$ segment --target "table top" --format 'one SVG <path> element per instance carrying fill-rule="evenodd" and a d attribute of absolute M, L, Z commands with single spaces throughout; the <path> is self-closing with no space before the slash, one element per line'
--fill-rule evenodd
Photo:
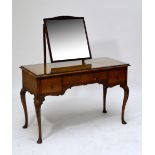
<path fill-rule="evenodd" d="M 82 65 L 82 61 L 80 60 L 74 61 L 58 62 L 52 63 L 48 63 L 45 65 L 44 63 L 40 64 L 26 65 L 19 67 L 22 69 L 28 72 L 36 77 L 42 77 L 58 75 L 63 74 L 68 74 L 72 72 L 78 72 L 84 71 L 97 70 L 102 68 L 106 69 L 111 68 L 121 67 L 125 66 L 129 66 L 129 64 L 124 62 L 118 61 L 110 58 L 104 57 L 102 58 L 97 58 L 89 59 L 85 60 L 85 65 Z M 75 67 L 75 70 L 73 66 L 81 66 L 79 67 Z M 54 72 L 51 72 L 52 68 Z M 66 70 L 68 69 L 69 69 L 67 73 Z M 71 70 L 72 67 L 72 71 Z M 62 70 L 59 70 L 60 69 Z"/>

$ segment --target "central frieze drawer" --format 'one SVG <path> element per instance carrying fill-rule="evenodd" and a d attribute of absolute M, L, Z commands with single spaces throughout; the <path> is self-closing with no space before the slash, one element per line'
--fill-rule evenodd
<path fill-rule="evenodd" d="M 106 72 L 97 72 L 92 74 L 90 73 L 89 73 L 85 74 L 87 73 L 76 75 L 65 76 L 63 79 L 63 83 L 66 84 L 81 84 L 94 83 L 92 82 L 96 83 L 94 82 L 105 81 L 107 79 L 107 75 Z"/>

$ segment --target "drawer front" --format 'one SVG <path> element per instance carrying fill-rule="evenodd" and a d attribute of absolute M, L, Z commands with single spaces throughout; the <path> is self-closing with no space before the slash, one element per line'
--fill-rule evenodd
<path fill-rule="evenodd" d="M 75 85 L 73 84 L 78 85 L 83 84 L 96 83 L 102 81 L 106 81 L 107 77 L 107 73 L 105 72 L 98 72 L 94 73 L 89 73 L 85 74 L 87 73 L 75 75 L 65 76 L 63 79 L 63 84 L 66 85 Z"/>
<path fill-rule="evenodd" d="M 108 73 L 106 71 L 102 72 L 104 71 L 100 72 L 93 73 L 95 74 L 93 75 L 97 80 L 98 81 L 106 82 L 107 81 Z"/>
<path fill-rule="evenodd" d="M 27 73 L 28 72 L 22 71 L 22 77 L 23 87 L 28 91 L 33 94 L 38 93 L 38 87 L 36 78 L 35 78 Z"/>
<path fill-rule="evenodd" d="M 109 71 L 108 76 L 108 84 L 117 84 L 126 83 L 127 79 L 127 69 L 123 69 L 121 70 L 117 70 Z"/>
<path fill-rule="evenodd" d="M 62 89 L 61 82 L 61 78 L 54 78 L 50 79 L 45 79 L 41 80 L 41 93 L 45 94 L 48 93 L 60 92 Z"/>

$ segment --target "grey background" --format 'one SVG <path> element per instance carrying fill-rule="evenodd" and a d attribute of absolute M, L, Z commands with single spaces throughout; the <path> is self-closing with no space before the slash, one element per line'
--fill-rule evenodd
<path fill-rule="evenodd" d="M 13 0 L 13 62 L 12 66 L 13 82 L 13 154 L 17 155 L 34 154 L 62 154 L 87 155 L 102 154 L 111 155 L 115 154 L 124 155 L 141 155 L 141 74 L 142 70 L 141 61 L 141 0 L 63 0 Z M 127 126 L 123 126 L 119 123 L 121 106 L 123 95 L 123 91 L 118 87 L 108 90 L 107 103 L 108 101 L 108 112 L 105 116 L 101 113 L 102 107 L 102 87 L 96 84 L 83 87 L 76 87 L 69 90 L 61 97 L 48 97 L 46 100 L 46 106 L 42 109 L 43 117 L 44 143 L 38 146 L 35 142 L 37 137 L 37 133 L 33 103 L 33 97 L 28 94 L 27 97 L 29 114 L 30 124 L 29 128 L 26 130 L 21 129 L 24 119 L 23 110 L 20 104 L 19 92 L 21 88 L 21 72 L 19 68 L 20 65 L 43 63 L 42 18 L 58 16 L 60 15 L 84 16 L 86 24 L 92 56 L 94 57 L 109 57 L 130 63 L 128 84 L 130 89 L 130 94 L 126 111 L 126 118 L 128 122 Z M 48 128 L 53 125 L 55 128 Z"/>

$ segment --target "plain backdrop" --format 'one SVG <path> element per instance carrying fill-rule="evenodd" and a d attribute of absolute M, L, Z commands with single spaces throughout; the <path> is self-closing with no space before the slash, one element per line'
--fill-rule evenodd
<path fill-rule="evenodd" d="M 91 155 L 98 154 L 115 155 L 117 154 L 122 155 L 126 154 L 131 155 L 137 155 L 141 154 L 141 71 L 142 73 L 141 62 L 141 0 L 91 0 L 93 1 L 85 0 L 36 0 L 32 1 L 28 0 L 13 0 L 13 63 L 12 67 L 13 85 L 13 155 L 38 154 L 72 154 Z M 20 102 L 19 93 L 21 86 L 21 72 L 18 66 L 29 64 L 43 63 L 43 45 L 42 30 L 43 18 L 57 16 L 61 15 L 84 16 L 86 24 L 92 55 L 94 57 L 109 57 L 130 63 L 128 75 L 128 83 L 130 90 L 130 94 L 126 109 L 126 119 L 128 123 L 126 126 L 121 125 L 120 120 L 120 114 L 123 95 L 122 89 L 118 87 L 108 89 L 107 104 L 108 114 L 102 114 L 102 86 L 97 84 L 85 86 L 75 87 L 67 91 L 64 96 L 58 97 L 47 97 L 42 109 L 43 145 L 36 145 L 37 135 L 37 127 L 33 103 L 33 96 L 26 94 L 29 114 L 29 128 L 24 131 L 21 127 L 24 122 L 23 110 Z"/>

